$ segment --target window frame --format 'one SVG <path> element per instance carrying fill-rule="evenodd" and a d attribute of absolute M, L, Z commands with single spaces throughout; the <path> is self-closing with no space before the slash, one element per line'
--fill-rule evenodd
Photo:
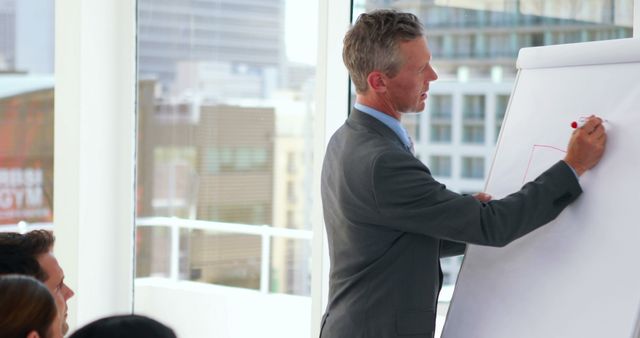
<path fill-rule="evenodd" d="M 133 305 L 133 256 L 135 128 L 136 72 L 135 24 L 136 2 L 127 0 L 100 1 L 60 0 L 55 2 L 55 63 L 54 180 L 54 230 L 57 238 L 55 252 L 65 272 L 65 280 L 75 291 L 76 296 L 69 300 L 68 321 L 72 329 L 97 318 L 117 313 L 131 313 Z"/>

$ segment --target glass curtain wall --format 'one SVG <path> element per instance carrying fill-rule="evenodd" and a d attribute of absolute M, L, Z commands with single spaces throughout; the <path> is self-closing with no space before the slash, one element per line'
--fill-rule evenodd
<path fill-rule="evenodd" d="M 50 228 L 53 219 L 54 109 L 54 5 L 52 1 L 25 0 L 0 0 L 0 231 L 25 231 L 35 228 Z"/>
<path fill-rule="evenodd" d="M 175 329 L 180 337 L 304 337 L 310 333 L 312 161 L 317 27 L 317 0 L 255 0 L 238 2 L 233 0 L 166 1 L 162 0 L 138 0 L 137 19 L 138 79 L 136 199 L 136 254 L 135 311 L 160 319 Z"/>
<path fill-rule="evenodd" d="M 353 0 L 354 19 L 361 13 L 378 8 L 391 8 L 416 14 L 426 27 L 427 40 L 433 57 L 432 64 L 438 73 L 440 79 L 430 85 L 430 95 L 424 112 L 403 117 L 403 121 L 415 144 L 417 156 L 429 166 L 436 178 L 452 190 L 462 193 L 483 191 L 485 176 L 489 171 L 495 145 L 516 75 L 515 63 L 519 49 L 525 47 L 632 37 L 633 0 L 550 1 L 528 0 L 497 0 L 477 1 L 455 0 Z M 441 327 L 457 276 L 462 257 L 442 259 L 444 286 L 440 296 L 438 323 Z"/>

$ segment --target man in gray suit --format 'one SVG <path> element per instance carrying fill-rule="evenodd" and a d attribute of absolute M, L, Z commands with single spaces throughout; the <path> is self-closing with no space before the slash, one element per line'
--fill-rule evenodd
<path fill-rule="evenodd" d="M 567 156 L 520 190 L 500 200 L 493 200 L 486 194 L 467 196 L 451 192 L 433 178 L 428 168 L 413 156 L 411 140 L 400 123 L 402 112 L 423 112 L 430 82 L 438 78 L 430 63 L 431 56 L 422 26 L 415 15 L 386 10 L 378 10 L 359 17 L 344 39 L 343 59 L 355 85 L 357 94 L 355 106 L 345 123 L 332 137 L 328 146 L 322 172 L 322 197 L 331 261 L 329 302 L 322 320 L 321 338 L 399 337 L 434 337 L 436 303 L 443 279 L 438 259 L 446 256 L 462 254 L 466 243 L 493 246 L 503 246 L 552 220 L 582 192 L 577 178 L 598 163 L 603 154 L 606 138 L 601 118 L 592 117 L 571 136 Z"/>

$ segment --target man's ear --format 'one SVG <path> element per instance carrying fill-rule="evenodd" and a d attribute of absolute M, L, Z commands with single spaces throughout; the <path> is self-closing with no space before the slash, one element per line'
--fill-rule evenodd
<path fill-rule="evenodd" d="M 26 338 L 40 338 L 39 334 L 34 330 L 32 331 L 31 331 L 27 334 Z"/>
<path fill-rule="evenodd" d="M 367 80 L 369 87 L 370 88 L 375 92 L 385 92 L 386 90 L 386 77 L 382 72 L 376 71 L 374 71 L 368 74 Z"/>

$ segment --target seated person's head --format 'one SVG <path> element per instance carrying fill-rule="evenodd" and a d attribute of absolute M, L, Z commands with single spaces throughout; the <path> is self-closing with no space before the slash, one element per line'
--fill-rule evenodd
<path fill-rule="evenodd" d="M 127 338 L 149 337 L 160 338 L 177 338 L 173 330 L 157 321 L 147 317 L 138 315 L 119 315 L 100 319 L 86 325 L 72 334 L 69 338 L 108 338 L 112 337 Z"/>
<path fill-rule="evenodd" d="M 60 314 L 65 320 L 62 321 L 61 330 L 63 334 L 69 330 L 66 321 L 67 308 L 66 301 L 74 295 L 73 291 L 64 283 L 64 273 L 53 254 L 52 251 L 55 239 L 53 235 L 48 231 L 42 230 L 35 230 L 23 235 L 18 233 L 0 233 L 0 275 L 7 274 L 22 274 L 31 276 L 43 282 L 47 287 L 53 296 Z"/>
<path fill-rule="evenodd" d="M 58 315 L 55 300 L 46 286 L 32 277 L 23 275 L 5 275 L 0 277 L 0 337 L 7 338 L 62 338 L 61 328 L 61 319 Z"/>

